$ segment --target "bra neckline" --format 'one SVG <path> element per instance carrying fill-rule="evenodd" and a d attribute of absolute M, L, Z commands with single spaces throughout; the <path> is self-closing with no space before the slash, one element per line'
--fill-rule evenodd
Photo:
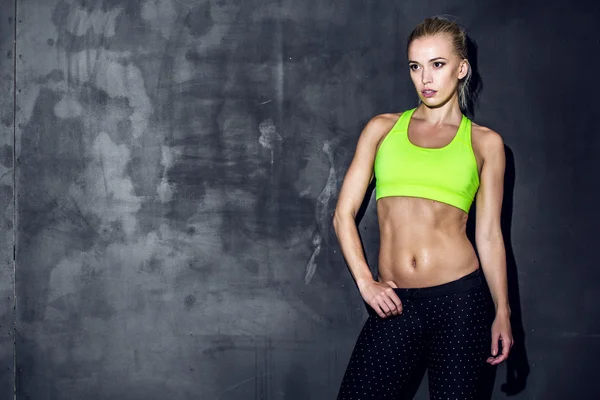
<path fill-rule="evenodd" d="M 405 134 L 406 140 L 411 146 L 421 150 L 428 151 L 438 151 L 446 149 L 452 145 L 457 139 L 459 135 L 464 128 L 466 123 L 466 118 L 463 113 L 459 126 L 452 139 L 449 143 L 442 147 L 428 148 L 430 147 L 423 147 L 415 144 L 410 140 L 409 135 L 409 128 L 413 115 L 417 108 L 411 110 L 407 118 L 408 120 L 406 124 Z"/>

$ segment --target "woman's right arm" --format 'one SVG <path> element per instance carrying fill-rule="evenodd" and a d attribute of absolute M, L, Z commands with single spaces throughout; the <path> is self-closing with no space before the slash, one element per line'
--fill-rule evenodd
<path fill-rule="evenodd" d="M 373 177 L 373 166 L 378 146 L 381 141 L 390 130 L 397 119 L 396 115 L 388 114 L 374 117 L 364 128 L 359 138 L 355 154 L 344 179 L 334 214 L 333 225 L 344 257 L 354 279 L 364 300 L 383 318 L 389 315 L 400 313 L 402 308 L 400 300 L 392 288 L 397 286 L 392 282 L 379 282 L 375 281 L 367 263 L 362 247 L 355 218 L 364 198 L 367 188 Z"/>

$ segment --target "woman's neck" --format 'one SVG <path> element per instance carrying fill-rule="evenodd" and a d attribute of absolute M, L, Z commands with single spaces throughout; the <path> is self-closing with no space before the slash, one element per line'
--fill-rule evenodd
<path fill-rule="evenodd" d="M 442 125 L 460 122 L 462 118 L 462 112 L 459 105 L 457 93 L 444 104 L 438 107 L 432 108 L 429 107 L 423 103 L 420 104 L 415 112 L 417 118 L 424 120 L 427 124 L 436 125 Z"/>

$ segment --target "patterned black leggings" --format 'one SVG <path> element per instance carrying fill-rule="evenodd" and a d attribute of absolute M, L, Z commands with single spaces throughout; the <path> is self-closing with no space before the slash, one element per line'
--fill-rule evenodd
<path fill-rule="evenodd" d="M 373 399 L 410 399 L 416 391 L 427 368 L 428 372 L 430 399 L 459 400 L 478 399 L 480 377 L 486 368 L 491 368 L 485 359 L 491 355 L 491 325 L 494 315 L 492 302 L 480 269 L 474 272 L 455 281 L 432 287 L 415 289 L 395 289 L 403 304 L 402 314 L 381 319 L 368 305 L 369 316 L 358 338 L 341 384 L 338 400 Z"/>

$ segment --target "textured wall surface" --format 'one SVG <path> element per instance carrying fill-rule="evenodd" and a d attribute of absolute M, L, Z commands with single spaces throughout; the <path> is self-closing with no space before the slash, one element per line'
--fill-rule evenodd
<path fill-rule="evenodd" d="M 14 249 L 14 176 L 13 172 L 14 118 L 14 25 L 14 1 L 0 0 L 0 90 L 2 94 L 0 98 L 0 241 L 0 399 L 9 399 L 13 397 L 14 387 L 14 265 L 13 259 Z"/>
<path fill-rule="evenodd" d="M 330 225 L 331 214 L 360 130 L 372 115 L 413 107 L 416 99 L 408 75 L 404 50 L 407 34 L 424 17 L 436 14 L 456 15 L 478 45 L 477 66 L 484 84 L 474 121 L 500 131 L 507 146 L 508 161 L 504 225 L 507 243 L 515 335 L 520 340 L 510 361 L 497 370 L 493 398 L 540 399 L 591 398 L 595 360 L 600 353 L 599 274 L 594 255 L 599 180 L 590 178 L 600 146 L 598 118 L 584 110 L 598 108 L 598 98 L 590 92 L 600 49 L 594 13 L 589 5 L 552 7 L 495 0 L 377 2 L 193 0 L 102 1 L 32 0 L 17 2 L 17 227 L 17 399 L 333 399 L 366 312 L 342 259 Z M 0 290 L 0 368 L 12 366 L 12 351 L 4 325 L 12 319 L 12 100 L 2 100 L 2 199 L 6 202 Z M 10 3 L 4 0 L 0 71 L 4 92 L 11 91 Z M 377 224 L 373 197 L 359 225 L 372 269 L 376 269 Z M 2 374 L 1 391 L 12 389 Z M 424 385 L 417 398 L 427 399 Z"/>

